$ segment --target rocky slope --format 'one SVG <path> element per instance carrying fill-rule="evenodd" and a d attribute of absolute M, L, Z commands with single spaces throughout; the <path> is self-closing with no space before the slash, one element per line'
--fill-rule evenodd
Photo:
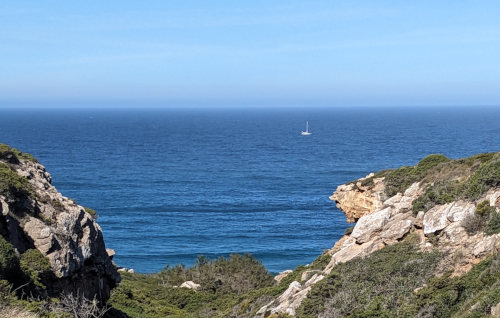
<path fill-rule="evenodd" d="M 109 298 L 111 289 L 116 286 L 120 278 L 106 250 L 101 229 L 94 219 L 93 211 L 77 204 L 72 200 L 61 195 L 51 183 L 51 175 L 34 158 L 0 143 L 0 235 L 12 245 L 18 258 L 28 250 L 35 249 L 50 262 L 50 274 L 44 276 L 42 282 L 46 287 L 47 296 L 57 296 L 63 293 L 78 293 L 90 299 L 96 298 L 102 302 Z"/>
<path fill-rule="evenodd" d="M 385 247 L 399 242 L 411 234 L 419 239 L 417 245 L 421 251 L 438 251 L 442 256 L 433 274 L 440 275 L 448 270 L 453 272 L 452 277 L 462 275 L 488 256 L 500 250 L 500 153 L 480 155 L 465 159 L 451 160 L 439 155 L 432 155 L 425 158 L 415 166 L 380 172 L 338 187 L 334 194 L 330 197 L 345 214 L 348 222 L 357 222 L 351 232 L 342 237 L 328 253 L 331 257 L 330 262 L 321 271 L 305 271 L 300 280 L 293 281 L 285 292 L 258 311 L 257 317 L 283 313 L 295 316 L 297 310 L 315 284 L 327 277 L 338 264 L 344 263 L 356 258 L 364 258 Z"/>

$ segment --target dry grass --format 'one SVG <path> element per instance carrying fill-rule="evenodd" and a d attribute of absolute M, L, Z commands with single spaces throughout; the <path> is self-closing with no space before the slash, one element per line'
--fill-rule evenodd
<path fill-rule="evenodd" d="M 38 318 L 38 315 L 32 312 L 26 311 L 26 310 L 15 307 L 8 306 L 6 307 L 0 307 L 0 317 L 19 318 Z"/>

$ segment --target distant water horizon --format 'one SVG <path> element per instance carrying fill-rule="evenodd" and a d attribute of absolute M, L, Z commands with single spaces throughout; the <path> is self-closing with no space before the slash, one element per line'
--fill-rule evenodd
<path fill-rule="evenodd" d="M 212 258 L 237 253 L 251 253 L 273 273 L 312 262 L 324 250 L 330 248 L 343 234 L 347 224 L 343 215 L 328 198 L 337 186 L 379 170 L 414 164 L 430 153 L 440 153 L 454 159 L 478 153 L 500 151 L 500 109 L 496 107 L 345 108 L 208 109 L 0 109 L 0 141 L 36 156 L 52 175 L 54 184 L 62 194 L 97 210 L 107 247 L 116 250 L 115 263 L 145 273 L 156 272 L 168 265 L 185 264 L 192 265 L 199 254 Z M 311 136 L 301 136 L 307 120 Z"/>

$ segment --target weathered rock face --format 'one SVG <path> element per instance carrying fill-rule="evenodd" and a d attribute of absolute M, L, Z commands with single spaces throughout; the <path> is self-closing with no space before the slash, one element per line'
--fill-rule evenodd
<path fill-rule="evenodd" d="M 20 158 L 15 161 L 0 158 L 0 165 L 6 165 L 14 172 L 28 180 L 28 184 L 31 193 L 3 193 L 0 197 L 0 232 L 14 247 L 17 253 L 22 253 L 29 249 L 36 248 L 50 261 L 53 278 L 47 284 L 47 291 L 50 296 L 55 296 L 63 292 L 79 292 L 89 298 L 97 297 L 101 302 L 108 299 L 112 288 L 120 281 L 120 277 L 112 263 L 111 259 L 106 250 L 101 229 L 90 214 L 72 200 L 62 196 L 51 183 L 51 177 L 42 165 L 36 162 Z"/>
<path fill-rule="evenodd" d="M 374 175 L 372 173 L 366 177 L 357 181 L 358 182 L 338 186 L 338 187 L 330 199 L 336 202 L 338 208 L 345 213 L 348 222 L 351 223 L 355 222 L 364 215 L 375 211 L 382 207 L 385 198 L 383 178 L 374 178 L 372 186 L 363 186 L 362 181 Z"/>
<path fill-rule="evenodd" d="M 468 234 L 464 227 L 464 223 L 467 217 L 474 214 L 478 203 L 486 200 L 500 212 L 500 188 L 490 189 L 484 196 L 473 202 L 460 200 L 446 204 L 436 206 L 426 211 L 421 211 L 415 215 L 411 210 L 413 201 L 423 194 L 423 186 L 417 182 L 413 184 L 402 193 L 398 193 L 389 199 L 384 197 L 383 179 L 376 179 L 371 187 L 363 187 L 361 182 L 365 179 L 338 187 L 334 195 L 330 197 L 345 214 L 348 220 L 357 222 L 350 235 L 343 236 L 327 254 L 332 256 L 329 264 L 320 272 L 309 275 L 303 275 L 301 282 L 294 281 L 282 295 L 262 308 L 256 316 L 261 317 L 271 314 L 286 313 L 293 316 L 313 285 L 331 273 L 332 269 L 339 264 L 349 261 L 357 257 L 365 257 L 376 251 L 400 241 L 411 233 L 415 235 L 422 251 L 436 249 L 442 253 L 443 258 L 438 265 L 438 274 L 453 269 L 453 275 L 462 275 L 483 259 L 494 252 L 500 250 L 500 234 L 488 235 L 482 232 L 472 235 Z"/>

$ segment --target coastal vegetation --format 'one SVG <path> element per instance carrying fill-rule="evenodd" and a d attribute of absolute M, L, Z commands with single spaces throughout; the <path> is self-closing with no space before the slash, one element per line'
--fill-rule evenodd
<path fill-rule="evenodd" d="M 424 158 L 414 166 L 405 166 L 395 169 L 383 170 L 362 181 L 362 186 L 371 186 L 375 178 L 384 178 L 385 192 L 387 198 L 403 192 L 413 183 L 418 182 L 426 186 L 424 193 L 413 202 L 412 208 L 414 213 L 427 210 L 437 205 L 444 204 L 459 200 L 475 200 L 479 198 L 491 188 L 500 186 L 500 153 L 483 153 L 471 157 L 453 160 L 439 154 L 433 154 Z"/>
<path fill-rule="evenodd" d="M 249 254 L 233 254 L 227 258 L 223 257 L 213 260 L 200 256 L 193 267 L 187 268 L 181 265 L 172 267 L 168 266 L 160 272 L 155 274 L 122 273 L 122 283 L 115 289 L 109 302 L 113 307 L 122 311 L 131 317 L 148 317 L 152 318 L 167 317 L 253 317 L 259 309 L 284 291 L 295 280 L 300 280 L 301 275 L 307 270 L 319 270 L 325 267 L 331 258 L 327 255 L 323 255 L 307 266 L 299 266 L 290 274 L 278 283 L 259 261 Z M 199 290 L 179 288 L 180 283 L 191 280 L 201 285 Z"/>
<path fill-rule="evenodd" d="M 6 159 L 12 163 L 16 163 L 17 162 L 21 159 L 28 160 L 37 163 L 38 161 L 35 157 L 28 153 L 24 153 L 17 149 L 2 143 L 0 143 L 0 159 Z"/>
<path fill-rule="evenodd" d="M 277 300 L 295 284 L 304 287 L 311 276 L 317 274 L 326 276 L 310 286 L 307 295 L 295 311 L 296 317 L 353 317 L 357 318 L 380 317 L 448 317 L 465 318 L 488 317 L 500 303 L 500 252 L 494 252 L 458 275 L 448 266 L 451 259 L 460 267 L 461 251 L 448 252 L 438 248 L 444 231 L 438 230 L 429 232 L 423 237 L 422 223 L 396 241 L 356 258 L 337 263 L 330 271 L 324 271 L 331 263 L 333 251 L 321 255 L 309 265 L 301 265 L 279 279 L 275 279 L 259 261 L 249 254 L 236 254 L 215 259 L 199 256 L 191 268 L 183 265 L 167 266 L 159 273 L 145 274 L 122 272 L 122 282 L 112 290 L 108 303 L 100 303 L 79 293 L 62 293 L 55 297 L 48 297 L 48 290 L 54 278 L 49 259 L 36 248 L 16 248 L 9 239 L 5 220 L 0 219 L 0 315 L 18 317 L 64 318 L 69 317 L 121 317 L 125 315 L 132 318 L 183 317 L 255 317 L 261 309 Z M 435 206 L 462 200 L 469 202 L 474 209 L 455 224 L 468 234 L 484 239 L 493 239 L 500 230 L 500 216 L 497 203 L 493 204 L 485 194 L 491 189 L 500 187 L 500 153 L 486 153 L 463 159 L 452 160 L 437 154 L 427 156 L 414 166 L 382 171 L 362 181 L 365 186 L 371 185 L 374 178 L 384 177 L 385 195 L 390 196 L 402 192 L 416 182 L 420 182 L 424 190 L 409 206 L 416 217 L 418 211 L 427 211 Z M 17 206 L 19 199 L 33 198 L 34 190 L 26 178 L 19 175 L 14 166 L 23 161 L 36 162 L 31 156 L 4 145 L 0 145 L 0 195 L 7 199 L 9 205 Z M 64 200 L 48 199 L 39 203 L 48 204 L 57 212 L 62 214 L 67 208 Z M 58 223 L 38 213 L 30 213 L 48 226 Z M 273 314 L 266 310 L 258 315 L 273 318 L 285 318 L 290 316 L 284 313 Z M 345 229 L 344 238 L 355 239 L 354 227 Z M 94 219 L 98 217 L 94 209 L 83 208 Z M 402 211 L 413 218 L 409 207 Z"/>

